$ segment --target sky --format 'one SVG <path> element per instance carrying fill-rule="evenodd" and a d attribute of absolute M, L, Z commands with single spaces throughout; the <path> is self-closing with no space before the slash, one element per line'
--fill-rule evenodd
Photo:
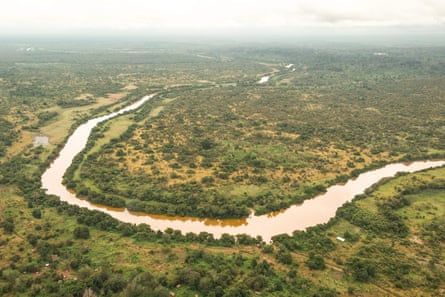
<path fill-rule="evenodd" d="M 33 33 L 106 31 L 111 32 L 161 32 L 165 31 L 188 32 L 235 31 L 288 30 L 295 31 L 313 28 L 331 29 L 346 28 L 375 28 L 394 27 L 407 28 L 430 27 L 445 28 L 445 0 L 439 0 L 266 0 L 106 0 L 2 0 L 0 7 L 0 34 Z"/>

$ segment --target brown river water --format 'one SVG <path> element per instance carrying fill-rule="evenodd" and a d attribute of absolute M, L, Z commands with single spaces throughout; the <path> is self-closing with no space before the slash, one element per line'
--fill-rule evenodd
<path fill-rule="evenodd" d="M 445 160 L 390 164 L 382 168 L 364 173 L 344 184 L 329 187 L 327 192 L 305 201 L 301 204 L 292 206 L 282 211 L 259 216 L 252 215 L 244 219 L 205 219 L 159 215 L 131 212 L 126 209 L 113 208 L 96 204 L 77 198 L 75 194 L 67 190 L 62 183 L 63 176 L 73 159 L 85 146 L 92 129 L 99 123 L 128 111 L 135 110 L 154 96 L 154 94 L 144 97 L 135 103 L 111 114 L 93 119 L 79 126 L 70 137 L 58 156 L 42 176 L 42 188 L 46 189 L 48 194 L 58 195 L 62 201 L 90 209 L 104 212 L 121 221 L 136 224 L 144 223 L 150 225 L 151 229 L 163 231 L 168 228 L 179 230 L 184 234 L 189 232 L 198 233 L 203 231 L 211 233 L 217 238 L 224 233 L 235 235 L 240 234 L 247 234 L 254 237 L 259 235 L 267 242 L 275 235 L 285 233 L 291 234 L 295 230 L 302 230 L 315 225 L 328 222 L 330 218 L 334 217 L 337 209 L 346 202 L 352 200 L 355 195 L 363 193 L 365 189 L 376 183 L 382 178 L 394 176 L 398 172 L 414 172 L 429 168 L 445 165 Z"/>

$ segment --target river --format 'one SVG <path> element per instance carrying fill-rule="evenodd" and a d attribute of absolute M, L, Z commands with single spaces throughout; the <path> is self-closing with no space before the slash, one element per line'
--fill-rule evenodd
<path fill-rule="evenodd" d="M 344 184 L 328 187 L 327 192 L 305 201 L 299 205 L 294 205 L 282 211 L 259 216 L 252 215 L 244 219 L 202 219 L 186 217 L 175 217 L 163 215 L 152 215 L 141 213 L 131 212 L 126 209 L 113 208 L 101 205 L 97 205 L 78 198 L 62 184 L 63 175 L 70 165 L 74 157 L 84 149 L 92 129 L 99 123 L 105 121 L 125 112 L 135 110 L 156 95 L 152 94 L 144 97 L 135 103 L 116 112 L 90 120 L 86 123 L 79 126 L 68 139 L 65 145 L 58 156 L 42 176 L 42 188 L 46 189 L 48 194 L 59 196 L 62 201 L 90 209 L 104 212 L 121 221 L 135 224 L 146 223 L 155 231 L 159 230 L 163 231 L 167 228 L 179 229 L 184 235 L 188 232 L 199 233 L 203 231 L 211 233 L 217 238 L 224 233 L 235 235 L 244 233 L 254 237 L 259 235 L 267 242 L 275 235 L 285 233 L 291 234 L 295 230 L 303 230 L 308 227 L 327 222 L 330 218 L 334 217 L 337 209 L 347 201 L 351 201 L 353 197 L 364 192 L 364 190 L 383 178 L 393 176 L 398 172 L 413 172 L 445 165 L 445 160 L 433 161 L 418 161 L 407 164 L 403 163 L 391 164 L 381 168 L 364 173 Z"/>

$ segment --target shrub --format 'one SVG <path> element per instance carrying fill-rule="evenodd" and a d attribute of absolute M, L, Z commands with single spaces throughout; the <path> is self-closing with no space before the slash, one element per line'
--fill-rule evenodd
<path fill-rule="evenodd" d="M 326 268 L 326 266 L 323 257 L 319 255 L 315 255 L 313 252 L 309 253 L 309 258 L 306 260 L 305 264 L 312 270 L 322 270 Z"/>
<path fill-rule="evenodd" d="M 88 239 L 90 237 L 89 228 L 85 226 L 78 226 L 80 227 L 76 227 L 73 232 L 75 238 L 78 239 Z"/>

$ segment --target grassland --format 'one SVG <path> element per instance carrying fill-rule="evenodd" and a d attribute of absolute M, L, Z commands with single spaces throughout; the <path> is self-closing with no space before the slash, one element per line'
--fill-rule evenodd
<path fill-rule="evenodd" d="M 211 234 L 184 234 L 170 229 L 157 233 L 145 225 L 136 226 L 119 222 L 104 214 L 68 205 L 41 191 L 40 176 L 60 148 L 73 125 L 151 92 L 159 91 L 158 97 L 136 113 L 123 116 L 103 124 L 93 136 L 82 165 L 73 169 L 74 176 L 82 177 L 85 185 L 104 193 L 138 189 L 141 195 L 174 191 L 190 183 L 203 197 L 215 198 L 220 191 L 234 197 L 235 209 L 243 209 L 241 196 L 258 210 L 281 207 L 295 199 L 285 195 L 305 196 L 334 181 L 342 181 L 347 176 L 376 163 L 439 156 L 443 154 L 443 85 L 445 65 L 441 48 L 387 48 L 388 56 L 376 57 L 374 48 L 352 50 L 252 47 L 174 47 L 166 54 L 164 45 L 143 50 L 105 49 L 53 48 L 27 54 L 17 45 L 1 46 L 0 77 L 0 146 L 4 149 L 0 159 L 0 296 L 168 296 L 172 293 L 181 296 L 439 296 L 445 293 L 444 247 L 445 168 L 400 176 L 381 184 L 338 210 L 337 217 L 327 224 L 289 235 L 277 235 L 271 245 L 245 235 L 224 236 L 216 241 Z M 31 147 L 29 142 L 38 132 L 52 137 L 50 147 Z M 118 169 L 110 189 L 103 189 L 103 182 L 109 168 Z M 256 85 L 261 76 L 274 72 L 269 84 Z M 282 70 L 287 63 L 295 63 L 296 72 Z M 98 181 L 85 175 L 97 168 Z M 253 176 L 265 176 L 265 180 L 255 180 Z M 248 176 L 238 180 L 244 171 Z"/>

